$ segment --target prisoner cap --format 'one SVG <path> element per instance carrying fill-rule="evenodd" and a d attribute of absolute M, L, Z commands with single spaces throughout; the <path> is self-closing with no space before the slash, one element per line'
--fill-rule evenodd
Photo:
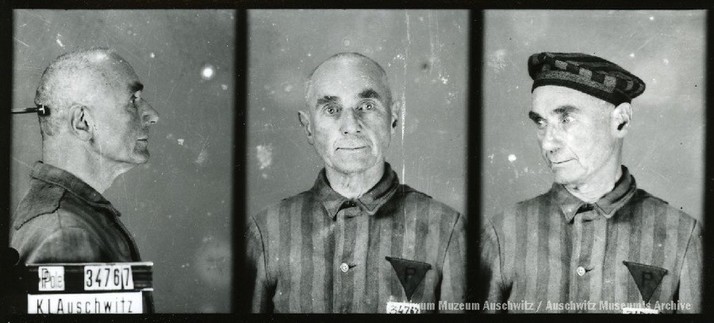
<path fill-rule="evenodd" d="M 554 85 L 568 87 L 585 93 L 611 103 L 616 106 L 624 102 L 630 103 L 632 99 L 643 93 L 645 89 L 645 83 L 639 78 L 616 64 L 596 56 L 579 53 L 560 53 L 544 52 L 531 55 L 528 61 L 528 71 L 530 76 L 534 81 L 531 91 L 540 86 L 547 85 Z"/>

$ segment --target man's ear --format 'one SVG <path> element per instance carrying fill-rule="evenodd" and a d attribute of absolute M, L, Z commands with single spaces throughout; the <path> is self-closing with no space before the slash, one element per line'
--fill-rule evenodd
<path fill-rule="evenodd" d="M 93 136 L 93 127 L 94 123 L 92 117 L 89 113 L 89 111 L 86 106 L 75 104 L 69 108 L 70 132 L 75 135 L 81 140 L 86 141 L 90 140 Z"/>
<path fill-rule="evenodd" d="M 619 138 L 623 138 L 628 132 L 629 128 L 632 118 L 632 109 L 630 103 L 621 103 L 613 110 L 611 115 L 612 119 L 611 125 L 612 129 L 614 135 Z"/>
<path fill-rule="evenodd" d="M 391 113 L 391 121 L 390 125 L 392 136 L 396 131 L 397 127 L 399 124 L 399 118 L 401 110 L 401 102 L 398 100 L 394 100 L 390 107 Z"/>
<path fill-rule="evenodd" d="M 311 126 L 309 114 L 303 111 L 298 111 L 298 115 L 299 121 L 301 125 L 304 129 L 307 137 L 308 143 L 312 145 L 314 143 L 314 139 L 312 133 L 313 132 Z"/>

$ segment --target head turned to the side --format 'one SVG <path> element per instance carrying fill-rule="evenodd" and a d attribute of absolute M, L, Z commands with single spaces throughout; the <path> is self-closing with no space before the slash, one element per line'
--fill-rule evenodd
<path fill-rule="evenodd" d="M 60 56 L 51 63 L 43 73 L 36 92 L 35 104 L 49 107 L 51 114 L 39 117 L 43 146 L 43 160 L 73 173 L 100 190 L 111 184 L 115 177 L 139 164 L 146 163 L 149 158 L 148 143 L 150 126 L 158 121 L 158 114 L 142 96 L 143 85 L 134 70 L 128 62 L 111 49 L 94 48 L 67 53 Z M 91 183 L 93 176 L 97 181 L 106 183 Z"/>
<path fill-rule="evenodd" d="M 642 80 L 613 63 L 598 57 L 579 53 L 541 53 L 530 56 L 528 63 L 529 73 L 533 81 L 531 110 L 527 113 L 537 127 L 537 137 L 542 155 L 555 177 L 555 182 L 574 188 L 607 182 L 607 187 L 621 176 L 622 150 L 623 140 L 628 131 L 632 116 L 631 101 L 645 90 L 645 85 Z"/>
<path fill-rule="evenodd" d="M 328 173 L 350 176 L 372 173 L 379 177 L 384 166 L 385 155 L 397 125 L 399 112 L 398 105 L 393 100 L 386 73 L 382 67 L 372 59 L 357 53 L 339 53 L 329 58 L 316 67 L 307 80 L 305 95 L 306 105 L 305 110 L 299 112 L 299 120 L 305 129 L 308 141 L 322 159 Z"/>

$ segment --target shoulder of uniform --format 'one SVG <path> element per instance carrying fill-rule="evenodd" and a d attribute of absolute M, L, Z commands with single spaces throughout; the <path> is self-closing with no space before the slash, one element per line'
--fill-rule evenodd
<path fill-rule="evenodd" d="M 509 218 L 515 218 L 519 214 L 523 213 L 522 211 L 527 209 L 535 205 L 539 205 L 547 202 L 550 197 L 549 193 L 547 192 L 532 198 L 517 202 L 517 203 L 506 206 L 502 211 L 490 217 L 491 221 L 497 222 L 502 221 Z"/>
<path fill-rule="evenodd" d="M 32 184 L 30 189 L 18 206 L 16 210 L 13 222 L 14 229 L 17 230 L 25 224 L 35 218 L 47 214 L 51 214 L 60 208 L 60 203 L 65 195 L 66 190 L 59 186 L 44 182 L 37 181 Z"/>
<path fill-rule="evenodd" d="M 652 205 L 656 208 L 665 210 L 668 213 L 677 215 L 680 219 L 680 221 L 687 221 L 692 222 L 692 226 L 698 221 L 690 215 L 683 211 L 672 206 L 666 201 L 663 199 L 653 195 L 646 191 L 642 189 L 637 189 L 636 193 L 632 198 L 632 202 L 637 203 L 648 203 Z"/>
<path fill-rule="evenodd" d="M 400 194 L 406 195 L 411 194 L 415 194 L 423 197 L 434 200 L 431 196 L 423 192 L 417 190 L 405 184 L 400 184 L 397 189 L 397 193 Z"/>
<path fill-rule="evenodd" d="M 255 220 L 267 218 L 271 214 L 278 214 L 282 208 L 301 202 L 304 203 L 304 202 L 315 198 L 315 194 L 312 190 L 308 190 L 289 197 L 284 198 L 278 202 L 272 204 L 262 209 L 256 214 L 254 216 Z"/>
<path fill-rule="evenodd" d="M 435 199 L 429 195 L 413 188 L 407 185 L 400 185 L 397 189 L 397 194 L 401 194 L 405 198 L 409 196 L 428 201 L 428 206 L 437 212 L 432 212 L 433 214 L 437 214 L 443 217 L 447 217 L 452 218 L 455 220 L 460 217 L 464 218 L 464 215 L 455 210 L 451 207 L 444 203 L 440 201 Z"/>

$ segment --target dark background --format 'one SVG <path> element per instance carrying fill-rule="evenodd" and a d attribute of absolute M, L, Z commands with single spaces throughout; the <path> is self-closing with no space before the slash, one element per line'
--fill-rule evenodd
<path fill-rule="evenodd" d="M 532 83 L 527 71 L 527 59 L 531 54 L 544 51 L 579 52 L 599 56 L 617 64 L 641 78 L 646 84 L 646 91 L 633 101 L 633 120 L 623 148 L 623 162 L 636 179 L 638 186 L 698 219 L 703 220 L 705 103 L 705 82 L 706 16 L 704 11 L 612 11 L 516 10 L 512 11 L 486 10 L 485 15 L 483 85 L 483 105 L 482 202 L 483 215 L 488 217 L 519 201 L 534 197 L 550 189 L 553 177 L 541 157 L 536 138 L 536 128 L 527 116 L 531 102 L 530 92 Z"/>
<path fill-rule="evenodd" d="M 387 160 L 398 174 L 400 180 L 461 212 L 465 211 L 466 153 L 466 114 L 468 39 L 468 11 L 428 10 L 249 10 L 248 76 L 247 198 L 248 214 L 255 214 L 266 207 L 312 187 L 323 162 L 308 143 L 298 120 L 297 111 L 304 108 L 304 82 L 313 68 L 333 54 L 346 51 L 359 52 L 377 61 L 387 72 L 395 99 L 401 100 L 403 105 L 398 128 L 387 154 Z"/>
<path fill-rule="evenodd" d="M 69 11 L 59 10 L 14 10 L 14 63 L 13 108 L 33 107 L 35 91 L 42 72 L 54 58 L 70 50 L 99 46 L 113 48 L 133 66 L 145 86 L 143 96 L 161 115 L 158 124 L 152 127 L 149 148 L 152 155 L 150 162 L 140 166 L 119 177 L 103 195 L 122 213 L 121 219 L 134 235 L 144 260 L 154 262 L 154 299 L 157 312 L 228 312 L 230 308 L 231 266 L 231 230 L 233 125 L 235 12 L 230 10 Z M 36 114 L 13 115 L 11 170 L 11 206 L 13 211 L 28 188 L 30 166 L 41 157 L 41 138 Z M 212 77 L 201 76 L 206 68 L 214 70 Z"/>

